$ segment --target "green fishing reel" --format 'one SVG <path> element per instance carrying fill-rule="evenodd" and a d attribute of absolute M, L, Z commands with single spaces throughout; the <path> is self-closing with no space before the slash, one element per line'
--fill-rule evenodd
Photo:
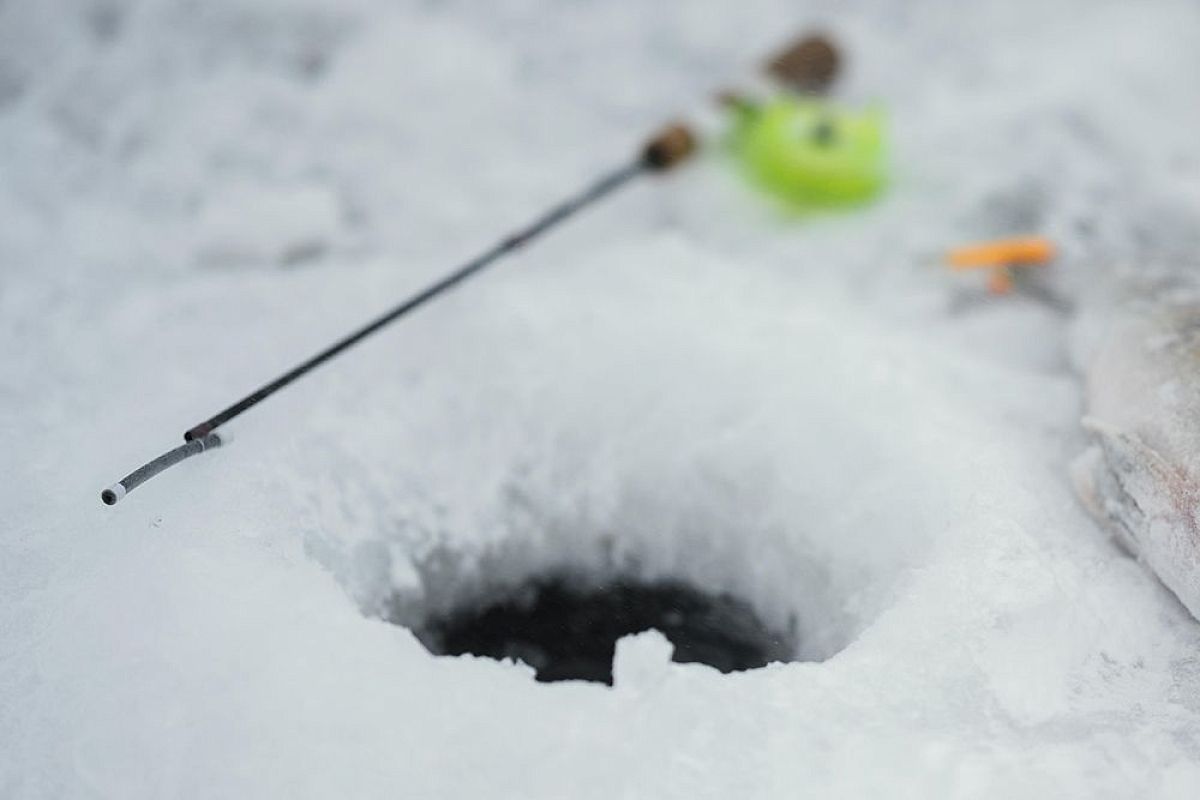
<path fill-rule="evenodd" d="M 796 209 L 836 208 L 861 204 L 875 197 L 886 184 L 885 118 L 881 108 L 871 108 L 858 112 L 842 109 L 827 101 L 811 97 L 781 96 L 759 104 L 743 101 L 733 104 L 735 121 L 730 141 L 731 149 L 752 182 Z"/>

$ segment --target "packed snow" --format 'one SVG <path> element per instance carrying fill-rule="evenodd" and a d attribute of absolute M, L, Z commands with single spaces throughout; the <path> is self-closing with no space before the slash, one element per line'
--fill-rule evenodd
<path fill-rule="evenodd" d="M 1075 321 L 1118 265 L 1191 263 L 1200 240 L 1200 10 L 1194 2 L 738 3 L 356 0 L 57 0 L 0 3 L 0 755 L 0 797 L 1114 797 L 1194 798 L 1200 794 L 1200 622 L 1088 518 L 1071 492 L 1068 465 L 1083 448 L 1081 367 L 1096 331 Z M 833 31 L 850 57 L 841 99 L 885 104 L 889 118 L 893 180 L 885 198 L 862 211 L 794 217 L 744 185 L 717 141 L 682 172 L 641 182 L 231 423 L 232 444 L 159 476 L 112 509 L 100 505 L 99 490 L 177 441 L 182 431 L 466 258 L 626 157 L 662 121 L 701 110 L 712 90 L 744 81 L 762 54 L 811 24 Z M 676 580 L 745 599 L 770 625 L 796 633 L 795 661 L 735 674 L 670 661 L 671 644 L 654 631 L 618 643 L 614 685 L 537 682 L 523 663 L 431 655 L 403 625 L 560 569 Z M 989 299 L 979 276 L 946 273 L 937 256 L 958 242 L 1032 231 L 1054 237 L 1064 253 L 1027 294 Z"/>

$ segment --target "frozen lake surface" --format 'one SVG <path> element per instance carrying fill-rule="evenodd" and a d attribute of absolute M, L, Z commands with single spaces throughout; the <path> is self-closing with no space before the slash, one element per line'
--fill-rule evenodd
<path fill-rule="evenodd" d="M 1092 332 L 1043 297 L 986 298 L 977 276 L 950 275 L 935 264 L 941 249 L 967 240 L 1035 231 L 1055 238 L 1064 256 L 1041 280 L 1044 292 L 1081 307 L 1118 265 L 1193 261 L 1200 239 L 1200 9 L 1192 2 L 787 3 L 433 2 L 366 0 L 58 0 L 0 3 L 0 713 L 0 795 L 7 797 L 969 797 L 1192 798 L 1200 795 L 1200 624 L 1086 517 L 1072 495 L 1066 467 L 1081 448 L 1079 366 Z M 894 181 L 884 200 L 861 212 L 794 219 L 745 188 L 717 147 L 677 174 L 633 186 L 475 282 L 335 361 L 229 426 L 235 443 L 164 474 L 112 509 L 100 506 L 98 490 L 176 441 L 181 432 L 628 157 L 644 134 L 752 70 L 757 56 L 812 23 L 833 30 L 850 54 L 842 97 L 885 104 L 890 122 Z M 436 658 L 404 627 L 564 571 L 600 580 L 676 581 L 747 603 L 767 627 L 794 637 L 793 661 L 726 675 L 703 665 L 670 663 L 670 645 L 654 632 L 618 642 L 613 685 L 535 682 L 532 667 L 484 658 Z"/>

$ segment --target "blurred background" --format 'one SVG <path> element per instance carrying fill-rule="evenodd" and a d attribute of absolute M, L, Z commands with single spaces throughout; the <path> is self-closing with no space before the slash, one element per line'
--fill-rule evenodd
<path fill-rule="evenodd" d="M 593 775 L 585 794 L 785 795 L 799 782 L 828 791 L 1047 796 L 1065 787 L 1087 797 L 1194 788 L 1198 753 L 1196 632 L 1183 611 L 1094 527 L 1072 500 L 1066 466 L 1081 447 L 1079 353 L 1087 347 L 1073 314 L 1120 264 L 1193 264 L 1200 239 L 1200 10 L 1194 2 L 700 2 L 348 0 L 0 0 L 0 574 L 0 786 L 33 798 L 98 786 L 119 796 L 191 795 L 203 775 L 231 796 L 380 793 L 401 784 L 432 796 L 555 796 L 565 776 Z M 659 695 L 544 694 L 513 664 L 436 661 L 400 628 L 559 570 L 676 581 L 738 596 L 793 643 L 794 664 L 722 684 L 690 671 Z M 719 88 L 759 85 L 762 57 L 808 28 L 829 32 L 846 56 L 835 102 L 886 114 L 888 188 L 873 204 L 797 215 L 747 183 L 724 142 L 730 119 L 710 101 Z M 185 429 L 472 255 L 637 151 L 648 132 L 677 117 L 704 122 L 700 157 L 674 174 L 640 181 L 444 300 L 350 352 L 230 426 L 234 444 L 172 470 L 111 511 L 99 506 L 98 490 L 177 440 Z M 961 242 L 1030 233 L 1051 237 L 1061 254 L 1029 293 L 991 297 L 980 276 L 948 273 L 940 254 Z M 628 713 L 652 720 L 625 741 Z"/>

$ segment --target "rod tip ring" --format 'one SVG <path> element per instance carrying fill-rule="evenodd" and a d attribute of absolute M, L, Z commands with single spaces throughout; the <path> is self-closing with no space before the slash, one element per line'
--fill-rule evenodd
<path fill-rule="evenodd" d="M 123 484 L 117 483 L 110 487 L 103 490 L 100 497 L 105 504 L 110 506 L 114 505 L 125 496 L 127 492 Z"/>

